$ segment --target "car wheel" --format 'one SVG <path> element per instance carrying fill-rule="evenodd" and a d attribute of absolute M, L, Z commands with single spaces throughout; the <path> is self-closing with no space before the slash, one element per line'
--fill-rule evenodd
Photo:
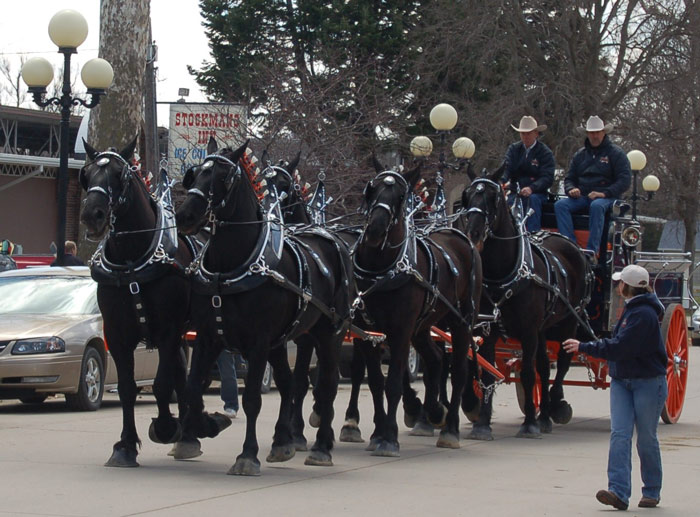
<path fill-rule="evenodd" d="M 270 392 L 272 383 L 272 368 L 270 364 L 266 362 L 266 365 L 261 385 L 261 394 L 265 394 Z"/>
<path fill-rule="evenodd" d="M 411 382 L 417 380 L 419 371 L 420 363 L 420 358 L 418 354 L 415 349 L 411 346 L 409 350 L 408 363 L 408 369 L 409 377 Z"/>
<path fill-rule="evenodd" d="M 104 370 L 102 358 L 97 350 L 89 346 L 85 351 L 83 358 L 77 393 L 73 394 L 66 394 L 66 401 L 68 406 L 72 409 L 82 411 L 96 411 L 101 405 L 104 389 Z"/>
<path fill-rule="evenodd" d="M 22 403 L 27 404 L 41 404 L 47 399 L 48 395 L 46 394 L 37 394 L 35 395 L 20 397 L 19 399 Z"/>

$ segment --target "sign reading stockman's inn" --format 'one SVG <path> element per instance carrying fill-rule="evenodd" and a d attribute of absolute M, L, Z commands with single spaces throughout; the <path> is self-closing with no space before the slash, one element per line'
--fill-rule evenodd
<path fill-rule="evenodd" d="M 201 163 L 206 156 L 206 150 L 210 135 L 216 139 L 220 147 L 235 147 L 242 144 L 246 136 L 246 112 L 244 106 L 237 104 L 213 103 L 172 103 L 170 107 L 170 118 L 168 152 L 168 172 L 172 178 L 181 178 L 189 167 Z"/>

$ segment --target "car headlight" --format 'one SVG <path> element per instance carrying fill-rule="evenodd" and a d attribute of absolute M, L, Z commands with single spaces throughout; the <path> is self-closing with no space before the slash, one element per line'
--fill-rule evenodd
<path fill-rule="evenodd" d="M 65 342 L 60 337 L 53 337 L 37 338 L 21 340 L 17 340 L 14 345 L 11 353 L 14 355 L 22 355 L 35 354 L 52 353 L 65 352 Z"/>

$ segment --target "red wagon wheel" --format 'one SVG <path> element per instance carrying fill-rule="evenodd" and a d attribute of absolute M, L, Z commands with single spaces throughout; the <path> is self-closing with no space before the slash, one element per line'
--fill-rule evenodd
<path fill-rule="evenodd" d="M 688 345 L 687 324 L 684 310 L 680 304 L 671 304 L 666 309 L 661 327 L 662 335 L 665 340 L 666 349 L 668 358 L 667 371 L 668 395 L 661 417 L 666 424 L 674 424 L 679 420 L 682 410 L 686 391 L 688 370 Z"/>

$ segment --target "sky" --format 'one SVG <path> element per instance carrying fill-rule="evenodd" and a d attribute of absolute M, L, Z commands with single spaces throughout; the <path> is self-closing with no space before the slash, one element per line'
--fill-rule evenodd
<path fill-rule="evenodd" d="M 178 98 L 178 88 L 187 88 L 191 91 L 186 101 L 195 102 L 207 101 L 205 97 L 187 70 L 187 64 L 200 69 L 202 62 L 210 59 L 208 44 L 202 23 L 197 0 L 150 0 L 153 39 L 158 47 L 157 66 L 157 100 L 175 102 Z M 0 56 L 10 60 L 13 71 L 19 69 L 20 56 L 24 54 L 28 58 L 38 56 L 47 58 L 58 70 L 62 64 L 61 56 L 48 36 L 48 24 L 54 14 L 63 9 L 73 9 L 80 12 L 87 20 L 89 31 L 87 39 L 78 49 L 78 54 L 73 56 L 71 63 L 73 71 L 90 59 L 97 57 L 99 40 L 99 10 L 100 0 L 0 0 Z M 167 127 L 169 123 L 169 106 L 158 105 L 158 125 Z M 30 101 L 22 107 L 34 107 Z M 78 78 L 79 88 L 84 88 Z"/>

